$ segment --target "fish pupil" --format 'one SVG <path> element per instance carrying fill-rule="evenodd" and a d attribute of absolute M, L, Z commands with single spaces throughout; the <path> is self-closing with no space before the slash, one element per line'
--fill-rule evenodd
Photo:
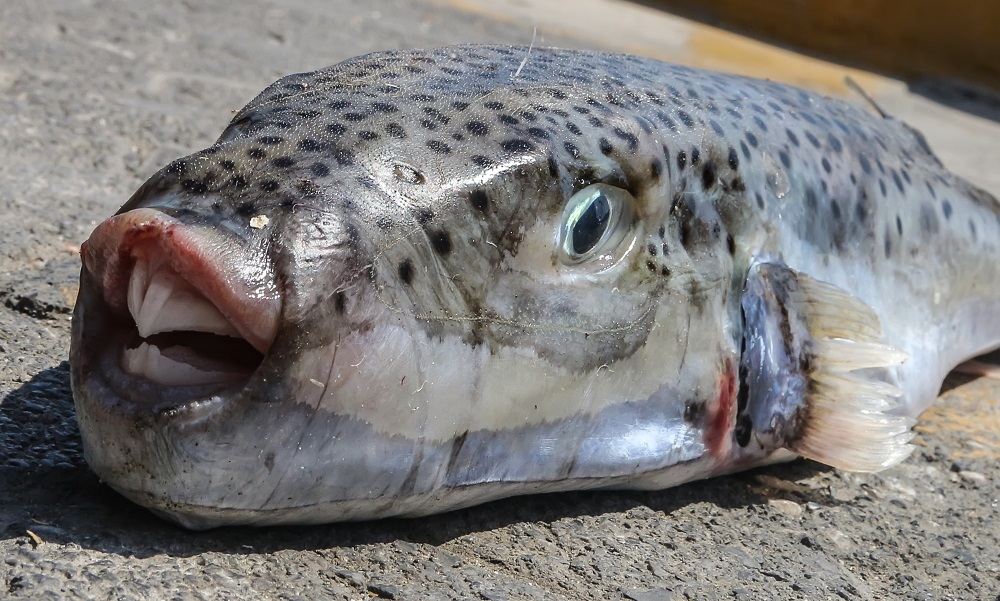
<path fill-rule="evenodd" d="M 572 234 L 573 252 L 581 255 L 590 251 L 598 244 L 609 224 L 611 213 L 610 203 L 604 193 L 599 193 L 592 200 L 588 207 L 573 226 Z"/>

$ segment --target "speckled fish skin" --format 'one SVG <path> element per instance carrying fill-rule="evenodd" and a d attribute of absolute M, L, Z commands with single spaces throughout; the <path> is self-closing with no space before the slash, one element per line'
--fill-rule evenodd
<path fill-rule="evenodd" d="M 774 420 L 753 362 L 758 323 L 777 318 L 748 284 L 790 290 L 840 290 L 878 317 L 871 340 L 897 360 L 873 361 L 871 378 L 892 401 L 883 408 L 895 445 L 887 465 L 900 459 L 908 422 L 931 402 L 949 368 L 1000 341 L 1000 289 L 997 285 L 1000 214 L 996 200 L 945 170 L 914 129 L 854 106 L 781 84 L 691 69 L 636 57 L 544 48 L 459 46 L 373 54 L 277 81 L 237 114 L 216 145 L 161 169 L 88 241 L 74 327 L 73 382 L 87 461 L 104 481 L 131 499 L 192 529 L 228 524 L 308 523 L 434 513 L 510 495 L 600 487 L 655 489 L 803 454 L 823 459 L 837 450 L 807 451 L 790 443 L 816 416 L 793 408 Z M 127 278 L 129 241 L 144 236 L 198 267 L 175 267 L 233 320 L 264 357 L 248 379 L 222 386 L 163 387 L 116 368 L 123 311 L 116 292 Z M 560 227 L 569 198 L 596 182 L 627 190 L 632 214 L 619 243 L 578 264 L 560 261 Z M 796 424 L 796 436 L 773 439 L 754 411 L 771 424 Z M 248 292 L 255 300 L 216 299 L 228 289 Z M 207 293 L 197 277 L 225 281 Z M 850 427 L 831 435 L 851 439 Z"/>

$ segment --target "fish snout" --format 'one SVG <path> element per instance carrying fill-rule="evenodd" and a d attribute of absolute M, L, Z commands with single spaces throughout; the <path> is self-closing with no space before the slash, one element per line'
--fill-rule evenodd
<path fill-rule="evenodd" d="M 87 298 L 100 300 L 90 310 L 106 312 L 105 319 L 80 321 L 108 331 L 91 333 L 91 339 L 118 341 L 108 352 L 118 356 L 108 357 L 128 376 L 163 386 L 200 386 L 232 383 L 248 378 L 269 350 L 277 331 L 281 299 L 272 265 L 261 250 L 255 250 L 236 235 L 219 228 L 190 224 L 155 209 L 143 208 L 121 213 L 98 226 L 81 251 L 87 281 L 94 287 Z"/>

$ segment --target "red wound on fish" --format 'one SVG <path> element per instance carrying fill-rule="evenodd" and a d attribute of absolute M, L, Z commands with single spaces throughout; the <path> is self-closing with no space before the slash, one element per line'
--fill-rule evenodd
<path fill-rule="evenodd" d="M 731 360 L 727 360 L 718 385 L 719 394 L 715 403 L 710 409 L 711 413 L 707 418 L 704 439 L 705 444 L 710 454 L 720 460 L 727 456 L 732 445 L 738 390 L 738 368 L 735 362 Z"/>

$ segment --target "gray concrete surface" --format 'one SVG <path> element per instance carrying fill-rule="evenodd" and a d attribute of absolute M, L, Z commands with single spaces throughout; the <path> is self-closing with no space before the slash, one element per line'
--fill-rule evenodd
<path fill-rule="evenodd" d="M 880 475 L 851 475 L 804 461 L 653 493 L 564 494 L 513 499 L 431 518 L 305 528 L 225 529 L 192 534 L 160 521 L 103 486 L 84 465 L 75 423 L 66 360 L 79 245 L 98 222 L 112 213 L 148 175 L 170 159 L 210 144 L 236 109 L 275 78 L 378 49 L 475 41 L 528 43 L 536 26 L 547 44 L 629 50 L 699 64 L 774 75 L 835 93 L 842 69 L 776 54 L 690 25 L 650 9 L 607 0 L 585 0 L 562 12 L 554 2 L 349 0 L 135 3 L 124 0 L 4 0 L 0 5 L 0 560 L 0 598 L 23 599 L 633 599 L 1000 599 L 1000 383 L 954 376 L 941 400 L 919 424 L 918 451 L 905 463 Z M 898 83 L 862 74 L 857 77 L 891 110 L 925 131 L 948 165 L 996 193 L 1000 192 L 1000 129 L 993 120 L 939 106 Z"/>

